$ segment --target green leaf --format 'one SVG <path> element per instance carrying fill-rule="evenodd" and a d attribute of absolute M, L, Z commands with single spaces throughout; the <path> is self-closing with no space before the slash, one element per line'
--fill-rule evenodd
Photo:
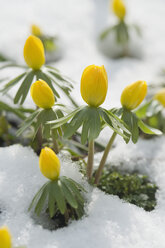
<path fill-rule="evenodd" d="M 134 113 L 128 110 L 124 109 L 123 113 L 122 118 L 127 125 L 131 134 L 133 143 L 136 143 L 138 141 L 139 135 L 138 123 L 138 119 Z"/>
<path fill-rule="evenodd" d="M 2 92 L 6 93 L 7 92 L 11 89 L 9 88 L 11 88 L 16 84 L 25 76 L 26 72 L 25 72 L 21 74 L 7 83 L 1 91 Z"/>
<path fill-rule="evenodd" d="M 70 114 L 67 115 L 54 121 L 47 122 L 49 123 L 47 124 L 52 124 L 52 128 L 57 128 L 63 125 L 69 121 L 74 115 L 82 109 L 82 107 L 80 107 L 78 108 L 70 113 Z"/>
<path fill-rule="evenodd" d="M 75 114 L 71 121 L 64 130 L 64 137 L 67 138 L 71 136 L 79 129 L 82 124 L 83 126 L 81 140 L 82 144 L 85 144 L 87 140 L 87 139 L 92 140 L 93 140 L 98 137 L 99 134 L 101 130 L 101 123 L 100 118 L 99 111 L 97 108 L 93 108 L 88 106 L 81 109 L 80 110 L 80 111 Z"/>
<path fill-rule="evenodd" d="M 35 209 L 35 213 L 39 216 L 43 208 L 48 195 L 48 191 L 47 184 L 43 189 L 41 193 L 41 195 L 36 205 Z"/>
<path fill-rule="evenodd" d="M 125 123 L 112 113 L 111 112 L 106 110 L 102 108 L 100 108 L 100 114 L 102 117 L 105 123 L 107 123 L 108 126 L 110 126 L 110 128 L 121 136 L 126 140 L 127 140 L 130 135 L 129 130 L 125 127 Z"/>
<path fill-rule="evenodd" d="M 109 27 L 102 32 L 100 36 L 100 40 L 102 40 L 106 38 L 111 32 L 115 30 L 115 26 L 111 27 Z"/>
<path fill-rule="evenodd" d="M 43 189 L 47 186 L 48 182 L 44 184 L 36 194 L 32 200 L 32 201 L 28 209 L 29 212 L 35 204 L 38 199 L 43 191 Z"/>
<path fill-rule="evenodd" d="M 56 181 L 52 182 L 53 186 L 53 190 L 56 202 L 57 202 L 57 205 L 62 215 L 63 214 L 64 214 L 66 210 L 66 206 L 65 199 L 62 189 L 60 179 L 57 180 L 59 181 Z"/>
<path fill-rule="evenodd" d="M 129 36 L 128 27 L 124 21 L 120 21 L 118 25 L 117 24 L 115 29 L 116 33 L 116 41 L 119 43 L 124 44 L 128 42 L 129 38 Z"/>
<path fill-rule="evenodd" d="M 19 109 L 13 108 L 7 104 L 1 101 L 0 102 L 0 110 L 9 112 L 13 113 L 21 119 L 25 119 L 25 117 L 23 113 L 20 112 L 22 111 L 17 110 Z"/>
<path fill-rule="evenodd" d="M 66 187 L 68 187 L 71 192 L 72 190 L 72 194 L 73 192 L 74 194 L 81 203 L 84 204 L 84 199 L 81 194 L 80 191 L 79 187 L 76 187 L 78 186 L 74 183 L 73 182 L 73 181 L 68 178 L 64 177 L 61 179 L 63 183 L 64 183 Z"/>
<path fill-rule="evenodd" d="M 88 136 L 90 125 L 90 121 L 89 123 L 86 119 L 83 124 L 81 136 L 81 143 L 84 144 L 85 144 L 88 138 Z"/>
<path fill-rule="evenodd" d="M 73 88 L 72 82 L 70 81 L 73 81 L 69 78 L 63 75 L 60 71 L 51 70 L 47 71 L 52 74 L 52 75 L 55 79 L 55 81 L 58 80 L 59 82 L 63 81 L 61 82 L 66 83 L 67 86 L 68 84 L 68 87 Z"/>
<path fill-rule="evenodd" d="M 67 126 L 65 130 L 64 128 L 64 138 L 68 138 L 72 136 L 77 130 L 81 126 L 84 119 L 84 114 L 85 110 L 83 109 L 80 110 L 80 111 L 76 113 L 69 124 Z"/>
<path fill-rule="evenodd" d="M 34 136 L 34 138 L 40 126 L 42 127 L 42 131 L 44 131 L 44 135 L 46 135 L 43 137 L 48 137 L 49 139 L 50 135 L 50 125 L 46 124 L 49 120 L 50 121 L 56 119 L 56 115 L 54 111 L 52 110 L 54 109 L 44 109 L 40 111 L 38 117 L 37 115 L 37 120 L 34 126 L 35 131 Z M 43 130 L 44 129 L 46 130 Z"/>
<path fill-rule="evenodd" d="M 78 206 L 78 204 L 74 196 L 74 195 L 66 185 L 62 182 L 61 181 L 61 186 L 63 193 L 64 196 L 67 201 L 73 208 L 77 208 Z"/>
<path fill-rule="evenodd" d="M 36 119 L 40 113 L 40 110 L 37 110 L 29 116 L 21 125 L 20 130 L 19 128 L 17 132 L 17 136 L 18 136 L 23 133 L 26 129 L 32 125 L 32 124 Z"/>
<path fill-rule="evenodd" d="M 148 134 L 158 135 L 162 135 L 162 132 L 159 130 L 151 127 L 146 124 L 141 120 L 139 118 L 138 123 L 139 128 L 145 133 Z"/>
<path fill-rule="evenodd" d="M 49 214 L 51 218 L 54 216 L 56 211 L 55 206 L 55 198 L 53 186 L 55 184 L 50 183 L 49 186 L 48 190 L 49 192 L 48 202 Z"/>
<path fill-rule="evenodd" d="M 113 114 L 118 116 L 119 118 L 121 116 L 123 112 L 123 108 L 113 108 L 111 109 L 107 112 L 111 112 Z"/>
<path fill-rule="evenodd" d="M 65 177 L 65 178 L 70 180 L 70 182 L 71 180 L 73 184 L 74 183 L 78 189 L 79 189 L 83 192 L 87 192 L 83 187 L 83 186 L 72 179 L 70 178 Z M 63 177 L 64 177 L 64 176 L 63 175 Z"/>
<path fill-rule="evenodd" d="M 14 100 L 14 104 L 16 104 L 20 101 L 21 106 L 24 102 L 28 93 L 32 82 L 35 74 L 35 73 L 33 70 L 29 72 L 25 78 L 17 92 L 15 97 Z"/>

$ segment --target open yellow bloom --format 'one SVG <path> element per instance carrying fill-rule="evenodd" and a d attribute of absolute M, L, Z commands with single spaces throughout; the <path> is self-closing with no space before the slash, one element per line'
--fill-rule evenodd
<path fill-rule="evenodd" d="M 136 82 L 131 84 L 126 87 L 123 91 L 121 97 L 121 102 L 122 106 L 129 110 L 133 110 L 133 109 L 137 108 L 144 99 L 147 93 L 147 83 L 144 81 L 138 81 Z"/>
<path fill-rule="evenodd" d="M 47 83 L 43 80 L 39 80 L 32 84 L 30 91 L 31 95 L 33 100 L 37 106 L 44 109 L 48 109 L 52 107 L 53 106 L 55 102 L 55 98 L 52 90 Z"/>
<path fill-rule="evenodd" d="M 90 106 L 97 107 L 101 105 L 104 101 L 107 93 L 108 85 L 108 80 L 106 71 L 104 67 L 105 66 L 101 66 L 91 65 L 87 67 L 84 69 L 81 80 L 81 95 L 84 101 Z"/>
<path fill-rule="evenodd" d="M 0 228 L 0 248 L 11 248 L 12 246 L 11 236 L 9 231 L 7 227 L 4 227 Z"/>
<path fill-rule="evenodd" d="M 121 20 L 123 20 L 125 17 L 126 13 L 126 9 L 124 4 L 122 0 L 113 0 L 112 5 L 112 9 L 115 15 Z"/>
<path fill-rule="evenodd" d="M 42 36 L 42 32 L 39 26 L 38 26 L 34 24 L 32 25 L 31 26 L 31 31 L 32 35 L 38 36 Z"/>
<path fill-rule="evenodd" d="M 60 172 L 60 162 L 57 156 L 53 150 L 47 147 L 46 147 L 41 150 L 41 151 L 39 159 L 39 163 L 40 169 L 43 175 L 49 179 L 51 180 L 55 180 L 58 179 Z"/>
<path fill-rule="evenodd" d="M 25 61 L 29 67 L 35 70 L 36 70 L 40 69 L 43 64 L 45 63 L 45 59 L 44 48 L 43 44 L 40 39 L 35 36 L 31 35 L 27 38 L 27 39 L 24 46 L 24 57 Z"/>
<path fill-rule="evenodd" d="M 154 99 L 158 101 L 165 107 L 165 88 L 163 88 L 157 92 L 154 97 Z"/>

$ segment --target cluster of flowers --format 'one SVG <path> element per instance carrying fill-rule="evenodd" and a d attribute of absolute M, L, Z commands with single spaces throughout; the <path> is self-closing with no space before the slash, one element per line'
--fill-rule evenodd
<path fill-rule="evenodd" d="M 59 95 L 56 89 L 53 87 L 52 82 L 56 82 L 52 76 L 59 79 L 58 86 L 66 93 L 66 86 L 62 85 L 62 82 L 69 84 L 67 80 L 61 76 L 58 70 L 48 66 L 42 67 L 45 62 L 44 48 L 40 39 L 32 35 L 25 41 L 24 52 L 24 58 L 26 63 L 29 67 L 25 73 L 20 75 L 15 79 L 10 81 L 4 88 L 5 92 L 17 83 L 25 76 L 25 78 L 15 97 L 14 102 L 17 103 L 19 102 L 23 103 L 30 88 L 31 97 L 38 108 L 24 121 L 18 133 L 21 133 L 30 126 L 34 124 L 35 136 L 41 127 L 42 133 L 46 137 L 53 137 L 55 148 L 58 153 L 58 135 L 54 135 L 59 128 L 62 128 L 62 134 L 66 138 L 71 137 L 82 126 L 81 137 L 81 142 L 84 144 L 88 143 L 88 160 L 86 168 L 86 176 L 89 182 L 94 186 L 98 184 L 109 152 L 117 134 L 118 134 L 128 143 L 131 138 L 135 144 L 139 136 L 139 128 L 144 132 L 150 134 L 161 134 L 161 132 L 146 125 L 136 115 L 133 111 L 141 104 L 147 93 L 147 83 L 144 81 L 138 81 L 127 86 L 123 91 L 121 95 L 121 103 L 122 107 L 118 109 L 114 108 L 110 110 L 105 109 L 100 106 L 106 98 L 108 86 L 108 78 L 104 66 L 90 65 L 84 69 L 81 79 L 81 95 L 87 106 L 74 107 L 76 108 L 66 116 L 59 107 L 61 115 L 57 115 L 57 110 L 54 110 L 54 105 L 57 105 L 55 96 Z M 46 203 L 51 218 L 55 216 L 58 211 L 68 220 L 72 211 L 78 220 L 84 213 L 85 196 L 84 195 L 85 191 L 82 185 L 71 179 L 60 175 L 60 161 L 53 149 L 44 146 L 41 151 L 39 159 L 39 166 L 42 174 L 49 180 L 37 193 L 31 203 L 29 210 L 35 206 L 34 210 L 36 214 L 40 215 Z M 105 126 L 109 126 L 114 131 L 109 140 L 104 152 L 97 171 L 93 174 L 94 146 L 94 141 L 99 135 L 101 131 Z M 10 233 L 5 227 L 0 229 L 0 248 L 12 248 Z M 125 12 L 124 8 L 121 4 L 121 0 L 114 4 L 114 9 L 121 19 L 125 16 Z M 73 102 L 67 90 L 67 95 L 73 104 Z M 38 79 L 33 83 L 34 76 Z M 156 97 L 161 99 L 161 93 Z M 119 5 L 121 10 L 118 13 Z M 48 70 L 47 73 L 43 70 Z"/>

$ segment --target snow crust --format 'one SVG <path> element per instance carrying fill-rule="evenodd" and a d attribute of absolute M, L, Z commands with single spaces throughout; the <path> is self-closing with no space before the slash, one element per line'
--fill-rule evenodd
<path fill-rule="evenodd" d="M 16 145 L 6 148 L 0 148 L 0 208 L 2 212 L 0 216 L 0 225 L 8 225 L 13 235 L 13 244 L 18 245 L 26 245 L 30 248 L 82 248 L 86 247 L 93 248 L 133 248 L 165 248 L 165 242 L 165 153 L 165 137 L 160 137 L 153 140 L 140 140 L 136 145 L 130 144 L 126 145 L 120 137 L 115 141 L 115 147 L 110 154 L 108 161 L 109 165 L 123 166 L 123 169 L 138 170 L 147 174 L 159 187 L 157 194 L 157 205 L 155 210 L 149 213 L 114 196 L 106 195 L 95 188 L 88 196 L 89 205 L 85 206 L 87 215 L 82 220 L 72 222 L 67 228 L 51 231 L 43 228 L 27 211 L 30 202 L 35 193 L 46 180 L 41 174 L 39 170 L 37 157 L 30 148 L 26 148 Z M 108 0 L 30 0 L 26 1 L 16 0 L 0 0 L 1 11 L 0 20 L 0 51 L 19 62 L 24 64 L 22 53 L 24 42 L 29 33 L 29 27 L 33 22 L 39 25 L 50 34 L 58 33 L 64 48 L 63 58 L 54 65 L 77 82 L 73 95 L 80 105 L 84 103 L 80 96 L 80 80 L 82 72 L 87 65 L 94 64 L 104 64 L 108 74 L 109 86 L 107 97 L 103 106 L 108 108 L 120 105 L 120 94 L 126 85 L 140 79 L 150 82 L 156 82 L 158 72 L 165 66 L 164 60 L 165 56 L 165 28 L 163 24 L 165 20 L 165 0 L 126 0 L 128 12 L 127 21 L 141 26 L 143 33 L 141 48 L 143 52 L 143 59 L 134 59 L 126 58 L 118 60 L 113 60 L 106 57 L 100 52 L 97 46 L 97 39 L 101 31 L 109 25 L 115 23 L 115 18 L 109 14 Z M 62 153 L 61 158 L 62 169 L 61 173 L 84 183 L 82 176 L 78 171 L 77 165 L 72 163 L 66 155 Z M 19 74 L 21 70 L 7 69 L 0 73 L 1 78 L 13 77 Z M 107 127 L 98 139 L 105 145 L 111 133 Z M 30 97 L 26 99 L 25 106 L 30 107 L 34 106 Z M 101 154 L 96 154 L 95 163 L 97 165 Z M 9 92 L 13 95 L 16 91 L 16 87 Z M 9 102 L 5 96 L 0 99 Z M 62 96 L 62 102 L 68 103 Z M 85 187 L 89 186 L 85 182 Z"/>

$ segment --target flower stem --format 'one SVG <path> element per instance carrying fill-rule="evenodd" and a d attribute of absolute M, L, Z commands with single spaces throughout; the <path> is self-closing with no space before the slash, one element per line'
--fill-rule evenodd
<path fill-rule="evenodd" d="M 39 151 L 42 147 L 42 140 L 43 142 L 42 137 L 42 127 L 40 126 L 38 130 L 36 135 L 39 149 Z"/>
<path fill-rule="evenodd" d="M 97 171 L 95 177 L 95 184 L 97 185 L 99 182 L 104 166 L 108 156 L 109 152 L 116 137 L 117 133 L 115 132 L 114 132 L 111 137 L 106 147 L 101 160 Z"/>
<path fill-rule="evenodd" d="M 53 130 L 52 131 L 52 137 L 53 145 L 53 149 L 57 155 L 59 152 L 59 148 L 58 143 L 55 137 Z"/>
<path fill-rule="evenodd" d="M 92 176 L 93 167 L 94 153 L 94 142 L 92 139 L 90 142 L 89 140 L 88 149 L 88 157 L 87 168 L 86 175 L 87 173 L 87 178 L 90 180 Z"/>

